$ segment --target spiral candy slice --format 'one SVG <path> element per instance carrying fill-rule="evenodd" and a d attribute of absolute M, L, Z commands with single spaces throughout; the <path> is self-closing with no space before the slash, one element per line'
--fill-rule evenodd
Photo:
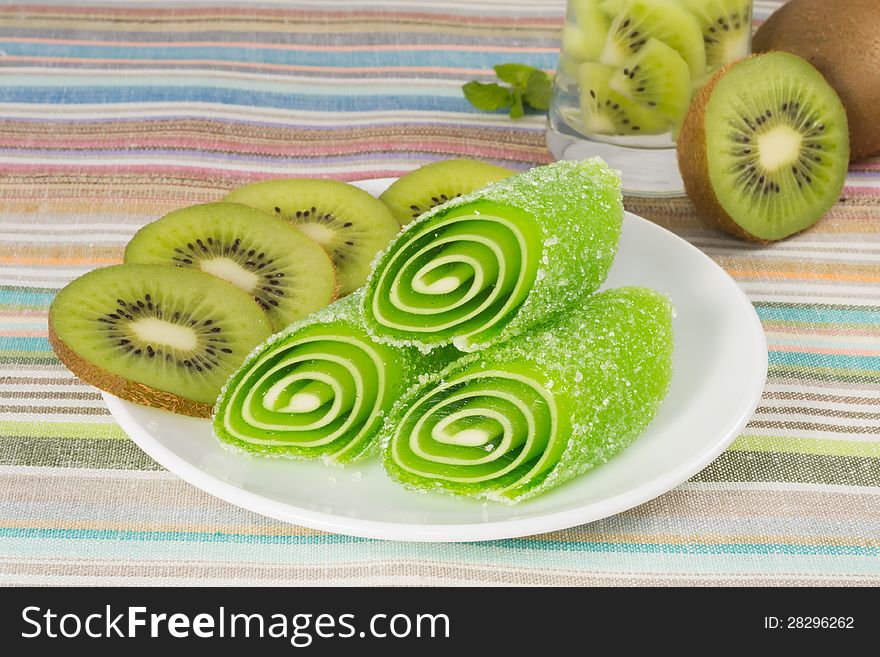
<path fill-rule="evenodd" d="M 606 277 L 616 251 L 623 213 L 619 176 L 597 157 L 583 162 L 562 161 L 525 172 L 432 209 L 410 224 L 376 261 L 368 283 L 364 306 L 367 329 L 381 341 L 395 344 L 416 346 L 425 351 L 451 343 L 462 351 L 474 351 L 521 333 L 551 314 L 570 306 L 584 295 L 595 291 Z"/>
<path fill-rule="evenodd" d="M 375 445 L 374 438 L 383 418 L 399 395 L 422 373 L 436 371 L 450 360 L 441 351 L 426 357 L 415 350 L 377 344 L 368 337 L 359 319 L 360 293 L 355 293 L 275 335 L 255 351 L 227 383 L 216 405 L 213 422 L 214 433 L 222 443 L 251 452 L 290 458 L 323 458 L 328 461 L 342 463 L 351 461 L 370 453 Z"/>
<path fill-rule="evenodd" d="M 593 296 L 585 305 L 518 337 L 480 353 L 468 354 L 426 381 L 395 405 L 385 430 L 383 463 L 391 477 L 412 488 L 436 490 L 512 503 L 537 495 L 599 465 L 633 441 L 646 428 L 666 394 L 671 375 L 672 336 L 670 303 L 664 296 L 644 288 L 622 288 Z"/>

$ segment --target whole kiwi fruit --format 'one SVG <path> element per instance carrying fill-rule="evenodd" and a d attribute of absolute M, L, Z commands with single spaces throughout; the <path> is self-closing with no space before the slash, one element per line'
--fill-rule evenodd
<path fill-rule="evenodd" d="M 819 70 L 839 95 L 846 110 L 849 125 L 851 159 L 855 160 L 880 152 L 880 0 L 791 0 L 772 14 L 753 36 L 753 51 L 757 53 L 778 50 L 789 52 L 804 58 Z"/>

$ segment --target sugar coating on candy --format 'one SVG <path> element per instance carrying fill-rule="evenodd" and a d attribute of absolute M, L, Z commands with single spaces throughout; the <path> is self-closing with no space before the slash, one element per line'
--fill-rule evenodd
<path fill-rule="evenodd" d="M 276 458 L 297 459 L 319 459 L 328 464 L 346 464 L 374 453 L 377 448 L 376 435 L 385 421 L 387 411 L 402 391 L 420 376 L 440 369 L 452 359 L 452 350 L 438 350 L 426 357 L 415 349 L 376 344 L 365 332 L 360 312 L 362 291 L 358 291 L 272 336 L 249 355 L 240 368 L 226 383 L 215 406 L 212 423 L 215 435 L 225 449 Z M 335 382 L 349 396 L 350 410 L 342 400 L 334 415 L 321 416 L 329 407 L 332 412 L 337 400 L 335 390 L 329 399 L 318 396 L 320 392 L 299 396 L 307 406 L 295 406 L 296 393 L 303 393 L 301 387 L 314 381 L 321 383 Z M 364 389 L 360 397 L 356 394 L 357 385 Z"/>
<path fill-rule="evenodd" d="M 374 261 L 364 300 L 365 325 L 372 336 L 385 343 L 401 346 L 414 346 L 424 351 L 449 343 L 464 352 L 476 351 L 519 334 L 549 316 L 569 307 L 583 296 L 598 289 L 606 277 L 615 256 L 623 214 L 619 175 L 598 158 L 582 161 L 561 161 L 534 169 L 495 183 L 480 191 L 459 197 L 432 209 L 407 226 L 401 233 Z M 388 280 L 399 272 L 389 270 L 394 260 L 417 240 L 424 239 L 422 233 L 427 225 L 450 214 L 453 210 L 481 201 L 514 208 L 527 215 L 537 237 L 530 247 L 535 254 L 537 267 L 523 301 L 501 317 L 493 318 L 494 325 L 481 332 L 463 330 L 462 334 L 450 336 L 389 328 L 378 319 L 374 311 L 376 304 L 394 305 L 377 283 L 384 277 Z M 522 262 L 509 262 L 509 267 L 523 267 Z M 437 230 L 437 237 L 443 238 L 445 229 Z M 465 219 L 452 226 L 459 226 Z"/>
<path fill-rule="evenodd" d="M 664 295 L 642 288 L 620 288 L 593 296 L 569 312 L 559 314 L 524 334 L 479 353 L 468 354 L 411 388 L 392 409 L 382 434 L 384 464 L 391 477 L 411 488 L 445 491 L 454 494 L 512 503 L 528 499 L 604 463 L 638 437 L 652 420 L 668 389 L 671 378 L 672 336 L 672 306 Z M 502 372 L 493 385 L 503 385 L 504 379 L 530 372 L 535 383 L 550 399 L 554 419 L 541 429 L 548 436 L 555 425 L 556 437 L 515 472 L 481 481 L 450 481 L 445 474 L 425 477 L 425 472 L 439 466 L 410 457 L 409 463 L 400 463 L 414 434 L 408 430 L 415 423 L 413 408 L 417 409 L 419 418 L 431 415 L 431 406 L 425 400 L 443 399 L 437 390 L 475 368 L 488 372 Z M 461 478 L 469 466 L 463 466 L 452 475 Z M 519 452 L 512 448 L 506 456 L 511 460 Z M 453 414 L 455 407 L 450 405 L 444 413 Z M 468 384 L 479 387 L 479 377 Z M 534 410 L 545 403 L 540 402 L 529 407 Z"/>

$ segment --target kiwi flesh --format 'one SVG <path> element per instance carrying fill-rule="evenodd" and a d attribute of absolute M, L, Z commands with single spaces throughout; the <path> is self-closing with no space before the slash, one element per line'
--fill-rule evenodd
<path fill-rule="evenodd" d="M 759 241 L 778 240 L 808 228 L 821 218 L 839 198 L 846 177 L 849 152 L 846 114 L 838 96 L 814 67 L 804 60 L 788 53 L 772 52 L 736 62 L 716 73 L 697 94 L 686 116 L 677 143 L 678 160 L 685 187 L 703 219 L 738 237 Z"/>
<path fill-rule="evenodd" d="M 609 83 L 614 72 L 614 68 L 594 63 L 587 63 L 580 66 L 580 97 L 581 115 L 586 134 L 629 135 L 662 134 L 669 129 L 669 123 L 652 108 L 646 108 L 611 89 Z"/>
<path fill-rule="evenodd" d="M 637 52 L 652 38 L 662 41 L 677 52 L 687 63 L 693 80 L 705 75 L 706 57 L 701 30 L 695 17 L 674 0 L 632 0 L 622 6 L 611 23 L 605 45 L 599 60 L 601 64 L 617 68 L 622 66 L 629 57 Z"/>
<path fill-rule="evenodd" d="M 696 18 L 699 24 L 705 49 L 707 74 L 712 74 L 723 66 L 748 56 L 749 52 L 749 38 L 752 26 L 751 12 L 752 0 L 679 0 Z"/>
<path fill-rule="evenodd" d="M 265 314 L 249 295 L 230 284 L 202 272 L 165 265 L 123 264 L 95 270 L 75 279 L 58 293 L 49 308 L 49 340 L 60 360 L 83 381 L 129 401 L 197 417 L 208 417 L 223 384 L 253 348 L 271 334 L 271 326 Z"/>
<path fill-rule="evenodd" d="M 608 16 L 612 18 L 616 16 L 622 10 L 624 5 L 627 0 L 599 0 L 598 5 L 601 10 Z"/>
<path fill-rule="evenodd" d="M 162 264 L 199 269 L 234 284 L 252 296 L 268 315 L 270 322 L 276 331 L 329 304 L 334 297 L 336 286 L 335 272 L 328 256 L 317 244 L 291 225 L 245 205 L 221 202 L 197 205 L 177 210 L 146 226 L 137 232 L 126 248 L 124 259 L 125 263 Z"/>
<path fill-rule="evenodd" d="M 515 172 L 507 168 L 475 160 L 462 158 L 446 160 L 427 164 L 401 177 L 389 186 L 379 199 L 388 206 L 400 225 L 405 225 L 428 210 L 451 199 L 480 189 L 491 183 L 512 176 Z"/>
<path fill-rule="evenodd" d="M 224 200 L 252 207 L 291 223 L 321 246 L 329 256 L 338 273 L 339 295 L 343 297 L 366 283 L 370 264 L 377 253 L 384 248 L 399 231 L 399 226 L 385 205 L 365 191 L 346 183 L 330 180 L 301 178 L 263 181 L 247 185 L 233 191 Z"/>

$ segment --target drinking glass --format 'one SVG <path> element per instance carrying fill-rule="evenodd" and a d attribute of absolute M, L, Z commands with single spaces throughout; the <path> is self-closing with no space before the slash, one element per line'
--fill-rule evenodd
<path fill-rule="evenodd" d="M 676 162 L 675 137 L 694 93 L 721 67 L 750 54 L 752 0 L 568 0 L 559 62 L 548 121 L 547 144 L 555 159 L 583 159 L 597 154 L 622 172 L 624 193 L 640 196 L 676 196 L 685 193 Z"/>

